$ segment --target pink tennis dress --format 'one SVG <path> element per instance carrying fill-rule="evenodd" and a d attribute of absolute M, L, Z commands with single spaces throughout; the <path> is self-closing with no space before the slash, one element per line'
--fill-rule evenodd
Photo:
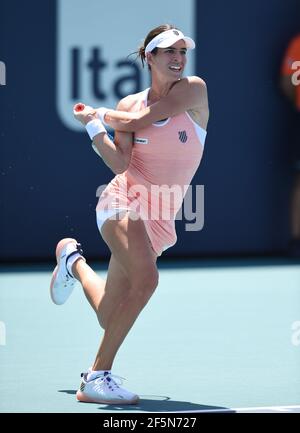
<path fill-rule="evenodd" d="M 175 244 L 177 239 L 175 227 L 175 218 L 182 205 L 184 196 L 201 161 L 206 135 L 206 131 L 193 121 L 188 112 L 178 115 L 156 123 L 150 126 L 135 132 L 133 149 L 130 164 L 127 170 L 121 174 L 116 175 L 101 194 L 96 210 L 98 227 L 100 231 L 105 220 L 125 209 L 133 211 L 142 218 L 152 247 L 158 256 L 165 250 Z M 139 100 L 132 111 L 139 111 L 147 106 L 149 88 L 139 94 Z"/>

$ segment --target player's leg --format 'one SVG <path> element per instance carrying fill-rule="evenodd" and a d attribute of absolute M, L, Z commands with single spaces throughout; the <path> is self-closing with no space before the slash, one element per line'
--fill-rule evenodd
<path fill-rule="evenodd" d="M 138 396 L 120 387 L 116 382 L 110 371 L 116 354 L 118 350 L 135 321 L 155 290 L 158 282 L 158 274 L 156 264 L 156 256 L 151 248 L 143 221 L 139 219 L 134 221 L 127 214 L 121 221 L 109 220 L 105 223 L 102 233 L 105 241 L 109 247 L 115 260 L 124 271 L 130 283 L 129 289 L 124 291 L 122 299 L 117 298 L 110 314 L 106 317 L 105 330 L 92 370 L 84 374 L 79 391 L 77 393 L 77 399 L 81 401 L 130 404 L 138 401 Z M 109 288 L 114 286 L 113 279 L 113 273 L 108 273 L 106 287 L 109 294 Z"/>
<path fill-rule="evenodd" d="M 112 255 L 109 263 L 108 272 L 109 277 L 108 282 L 97 275 L 91 267 L 87 264 L 79 245 L 75 239 L 69 238 L 65 238 L 58 243 L 56 252 L 57 258 L 57 265 L 53 273 L 50 288 L 51 297 L 54 302 L 59 305 L 65 303 L 71 294 L 77 279 L 81 284 L 85 294 L 90 304 L 96 313 L 101 326 L 104 327 L 105 322 L 115 304 L 121 301 L 123 295 L 129 287 L 129 280 L 122 266 L 116 261 Z"/>
<path fill-rule="evenodd" d="M 85 261 L 79 260 L 75 262 L 72 268 L 73 273 L 76 279 L 80 281 L 87 299 L 97 315 L 98 321 L 104 329 L 112 309 L 121 302 L 124 296 L 129 289 L 129 280 L 123 268 L 112 254 L 110 260 L 106 280 L 102 279 L 89 267 Z"/>
<path fill-rule="evenodd" d="M 156 256 L 151 248 L 145 228 L 144 222 L 140 219 L 131 219 L 128 211 L 120 221 L 108 220 L 103 227 L 102 233 L 103 237 L 115 259 L 124 270 L 129 281 L 129 288 L 124 294 L 122 301 L 113 310 L 108 317 L 102 342 L 93 367 L 96 370 L 103 370 L 111 368 L 116 353 L 139 314 L 150 298 L 158 284 L 158 273 L 156 263 Z M 106 283 L 110 285 L 109 274 Z"/>

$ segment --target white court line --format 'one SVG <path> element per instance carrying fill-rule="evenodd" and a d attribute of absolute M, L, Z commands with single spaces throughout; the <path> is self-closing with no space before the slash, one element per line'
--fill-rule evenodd
<path fill-rule="evenodd" d="M 272 406 L 258 407 L 240 408 L 236 408 L 232 410 L 241 411 L 246 411 L 265 410 L 269 410 L 281 412 L 289 412 L 294 410 L 295 409 L 300 409 L 300 405 L 293 405 L 289 406 Z"/>
<path fill-rule="evenodd" d="M 212 409 L 208 409 L 189 411 L 181 411 L 167 412 L 170 413 L 220 413 L 235 412 L 246 411 L 253 412 L 258 411 L 269 410 L 281 412 L 291 412 L 295 409 L 299 409 L 300 411 L 300 405 L 292 405 L 290 406 L 267 406 L 255 407 L 233 408 L 228 408 Z"/>

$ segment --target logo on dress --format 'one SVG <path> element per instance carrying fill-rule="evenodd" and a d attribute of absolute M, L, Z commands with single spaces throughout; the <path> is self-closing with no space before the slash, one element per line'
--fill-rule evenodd
<path fill-rule="evenodd" d="M 148 140 L 149 139 L 145 138 L 136 137 L 134 140 L 135 144 L 148 144 Z"/>
<path fill-rule="evenodd" d="M 180 131 L 178 132 L 179 138 L 179 139 L 182 143 L 186 143 L 188 138 L 186 131 L 184 130 L 185 131 Z"/>

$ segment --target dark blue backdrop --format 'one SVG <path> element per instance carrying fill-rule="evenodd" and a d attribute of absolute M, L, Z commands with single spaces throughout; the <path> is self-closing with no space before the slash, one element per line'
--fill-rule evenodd
<path fill-rule="evenodd" d="M 211 115 L 204 158 L 193 184 L 205 184 L 205 226 L 201 232 L 184 232 L 184 222 L 177 222 L 178 243 L 164 255 L 258 254 L 284 251 L 288 240 L 288 199 L 291 177 L 289 153 L 291 144 L 289 128 L 294 120 L 292 110 L 280 94 L 278 87 L 278 74 L 283 53 L 290 37 L 300 29 L 300 10 L 298 0 L 238 1 L 205 0 L 197 3 L 197 74 L 205 79 L 208 86 Z M 1 123 L 0 128 L 0 210 L 1 214 L 0 237 L 0 259 L 5 260 L 44 259 L 53 258 L 53 251 L 57 241 L 64 236 L 78 237 L 84 245 L 88 257 L 104 257 L 109 251 L 100 237 L 96 226 L 94 210 L 96 203 L 95 190 L 97 186 L 108 182 L 113 175 L 86 145 L 86 134 L 68 131 L 57 117 L 55 100 L 56 76 L 56 33 L 55 2 L 50 0 L 20 2 L 16 0 L 2 0 L 0 22 L 0 59 L 7 65 L 7 86 L 0 86 Z"/>

